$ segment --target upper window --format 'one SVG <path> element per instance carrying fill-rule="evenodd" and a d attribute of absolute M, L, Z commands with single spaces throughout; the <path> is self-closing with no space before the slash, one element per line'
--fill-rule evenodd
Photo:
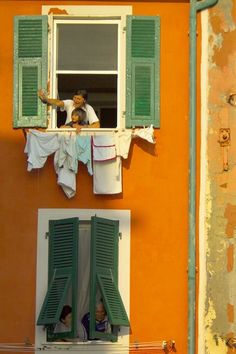
<path fill-rule="evenodd" d="M 88 93 L 88 102 L 94 109 L 100 120 L 101 128 L 130 128 L 136 126 L 146 126 L 152 124 L 156 127 L 160 127 L 159 106 L 160 92 L 159 88 L 160 40 L 160 20 L 158 16 L 131 16 L 131 6 L 71 6 L 67 8 L 63 6 L 62 15 L 53 14 L 50 7 L 43 6 L 43 16 L 25 17 L 19 16 L 15 18 L 14 81 L 15 92 L 14 97 L 14 127 L 40 127 L 56 128 L 63 124 L 65 120 L 64 112 L 53 109 L 46 110 L 46 106 L 37 98 L 37 89 L 42 88 L 47 90 L 50 97 L 62 100 L 71 99 L 77 89 L 86 89 Z"/>
<path fill-rule="evenodd" d="M 77 89 L 86 89 L 88 93 L 88 102 L 94 109 L 100 121 L 101 128 L 117 128 L 117 104 L 118 100 L 117 93 L 120 76 L 119 66 L 120 62 L 118 50 L 120 38 L 120 20 L 114 20 L 105 19 L 97 20 L 90 20 L 86 19 L 82 20 L 72 19 L 58 19 L 54 21 L 53 52 L 54 55 L 52 75 L 53 79 L 53 96 L 62 99 L 71 99 Z M 66 116 L 64 112 L 57 111 L 53 110 L 53 121 L 59 127 L 65 123 Z"/>

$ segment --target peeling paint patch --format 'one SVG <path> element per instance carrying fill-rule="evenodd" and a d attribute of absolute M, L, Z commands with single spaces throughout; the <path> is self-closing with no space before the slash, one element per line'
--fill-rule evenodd
<path fill-rule="evenodd" d="M 218 2 L 218 6 L 215 9 L 215 13 L 216 17 L 220 20 L 216 29 L 227 32 L 235 29 L 235 25 L 234 20 L 232 15 L 233 13 L 234 1 L 230 0 L 221 0 Z"/>
<path fill-rule="evenodd" d="M 227 304 L 227 317 L 229 322 L 233 323 L 234 321 L 234 305 L 231 304 Z"/>
<path fill-rule="evenodd" d="M 47 13 L 50 14 L 63 14 L 68 15 L 68 13 L 64 8 L 63 10 L 58 8 L 50 8 L 49 12 Z"/>
<path fill-rule="evenodd" d="M 215 339 L 215 335 L 212 331 L 212 324 L 214 320 L 216 317 L 216 313 L 213 305 L 213 301 L 209 299 L 208 302 L 209 308 L 208 306 L 208 311 L 205 318 L 205 328 L 206 350 L 206 354 L 213 354 L 211 353 L 218 354 L 222 354 L 227 352 L 227 348 L 224 341 L 219 337 L 221 339 L 216 342 Z"/>
<path fill-rule="evenodd" d="M 235 44 L 236 29 L 233 32 L 227 33 L 222 34 L 220 39 L 221 41 L 218 45 L 215 51 L 213 59 L 216 65 L 221 66 L 223 67 L 227 65 L 228 59 L 227 55 L 225 55 L 226 51 L 228 54 L 229 55 L 235 51 L 235 50 L 232 44 Z M 217 35 L 216 39 L 218 37 Z"/>
<path fill-rule="evenodd" d="M 215 34 L 213 30 L 211 25 L 209 23 L 209 46 L 208 50 L 209 58 L 209 66 L 210 68 L 215 66 L 216 65 L 214 62 L 213 58 L 215 51 L 215 50 L 219 50 L 222 46 L 222 35 L 220 34 Z"/>
<path fill-rule="evenodd" d="M 233 270 L 234 264 L 234 245 L 230 245 L 227 250 L 227 271 L 230 272 Z"/>
<path fill-rule="evenodd" d="M 236 227 L 236 206 L 228 203 L 226 207 L 224 216 L 228 221 L 226 226 L 226 230 L 225 230 L 227 237 L 232 238 L 234 234 L 234 230 Z"/>

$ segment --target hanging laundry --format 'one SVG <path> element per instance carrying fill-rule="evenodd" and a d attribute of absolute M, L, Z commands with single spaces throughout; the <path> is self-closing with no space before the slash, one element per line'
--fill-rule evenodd
<path fill-rule="evenodd" d="M 30 129 L 27 135 L 27 140 L 26 145 L 24 151 L 28 156 L 27 160 L 28 164 L 27 169 L 29 171 L 43 167 L 47 159 L 47 157 L 59 149 L 59 141 L 57 133 L 47 133 L 36 130 Z"/>
<path fill-rule="evenodd" d="M 132 131 L 130 130 L 126 130 L 124 131 L 119 131 L 116 133 L 115 134 L 115 138 L 116 150 L 117 156 L 121 156 L 122 158 L 127 159 L 128 157 L 129 150 L 132 136 Z"/>
<path fill-rule="evenodd" d="M 76 154 L 78 161 L 80 161 L 87 165 L 87 169 L 89 174 L 92 175 L 93 173 L 92 166 L 92 162 L 91 143 L 91 137 L 89 136 L 81 136 L 77 135 L 76 140 Z"/>
<path fill-rule="evenodd" d="M 117 159 L 114 159 L 102 162 L 93 162 L 93 190 L 94 194 L 117 194 L 122 192 L 122 168 L 121 170 L 122 165 L 120 156 L 115 158 Z"/>
<path fill-rule="evenodd" d="M 116 152 L 115 139 L 114 135 L 98 135 L 93 137 L 92 145 L 93 149 L 93 190 L 94 194 L 115 194 L 123 192 L 122 191 L 121 161 L 119 157 L 116 156 Z"/>
<path fill-rule="evenodd" d="M 139 137 L 151 143 L 155 144 L 156 142 L 154 135 L 154 132 L 153 125 L 150 125 L 150 127 L 138 129 L 135 129 L 133 133 L 133 137 Z"/>
<path fill-rule="evenodd" d="M 78 164 L 76 152 L 76 142 L 75 144 L 76 137 L 76 133 L 61 133 L 59 139 L 59 148 L 54 157 L 54 164 L 55 170 L 58 176 L 57 182 L 62 188 L 64 192 L 68 198 L 72 198 L 76 193 L 76 174 L 78 170 Z"/>
<path fill-rule="evenodd" d="M 114 136 L 106 135 L 96 135 L 92 138 L 93 154 L 93 161 L 97 161 L 101 162 L 111 160 L 116 158 L 116 148 Z"/>

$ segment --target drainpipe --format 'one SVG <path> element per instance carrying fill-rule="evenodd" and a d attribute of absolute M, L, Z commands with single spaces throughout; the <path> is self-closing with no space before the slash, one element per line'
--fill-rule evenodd
<path fill-rule="evenodd" d="M 190 0 L 190 29 L 189 33 L 190 45 L 190 92 L 189 125 L 189 143 L 190 147 L 189 154 L 189 218 L 188 216 L 189 227 L 188 234 L 189 232 L 188 255 L 188 354 L 195 354 L 196 312 L 196 255 L 195 251 L 196 235 L 196 71 L 196 55 L 197 51 L 196 40 L 196 31 L 197 27 L 196 25 L 197 13 L 214 5 L 219 1 L 217 0 L 203 0 L 199 1 L 195 0 Z"/>

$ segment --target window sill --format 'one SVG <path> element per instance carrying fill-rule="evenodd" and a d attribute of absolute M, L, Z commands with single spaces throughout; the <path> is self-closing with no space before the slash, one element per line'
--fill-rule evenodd
<path fill-rule="evenodd" d="M 82 128 L 81 131 L 81 133 L 96 133 L 98 132 L 107 133 L 111 132 L 109 133 L 117 132 L 123 130 L 121 131 L 130 130 L 128 129 L 110 128 Z M 58 133 L 63 132 L 76 132 L 76 129 L 74 128 L 50 128 L 46 129 L 46 132 Z"/>
<path fill-rule="evenodd" d="M 119 341 L 117 342 L 103 341 L 94 340 L 96 341 L 90 341 L 72 342 L 74 341 L 68 342 L 48 342 L 42 343 L 42 345 L 36 349 L 38 350 L 49 351 L 56 350 L 60 350 L 61 354 L 65 351 L 69 351 L 80 350 L 87 352 L 99 351 L 97 352 L 99 353 L 103 353 L 107 350 L 115 349 L 118 350 L 124 349 L 124 344 L 119 343 Z"/>

